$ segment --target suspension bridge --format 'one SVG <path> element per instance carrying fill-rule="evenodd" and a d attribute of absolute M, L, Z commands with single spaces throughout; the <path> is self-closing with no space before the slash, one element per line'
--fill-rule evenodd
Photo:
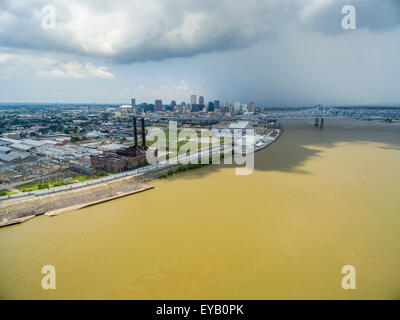
<path fill-rule="evenodd" d="M 277 112 L 269 112 L 262 117 L 269 120 L 288 119 L 306 119 L 311 118 L 315 119 L 314 126 L 323 128 L 324 126 L 325 119 L 349 119 L 372 120 L 400 120 L 400 108 L 367 108 L 357 107 L 353 108 L 347 107 L 346 108 L 323 106 L 317 106 L 319 107 L 300 109 L 279 111 Z"/>

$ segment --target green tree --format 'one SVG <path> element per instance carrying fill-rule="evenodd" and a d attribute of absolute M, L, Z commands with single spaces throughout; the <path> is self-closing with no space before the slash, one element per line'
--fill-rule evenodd
<path fill-rule="evenodd" d="M 39 183 L 38 185 L 38 189 L 40 190 L 44 189 L 48 189 L 49 188 L 49 184 L 47 183 Z"/>

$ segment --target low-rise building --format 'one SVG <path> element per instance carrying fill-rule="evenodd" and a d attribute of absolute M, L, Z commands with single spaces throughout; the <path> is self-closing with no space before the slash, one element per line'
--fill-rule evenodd
<path fill-rule="evenodd" d="M 12 151 L 11 150 L 9 147 L 1 146 L 0 147 L 0 154 L 6 154 Z"/>
<path fill-rule="evenodd" d="M 14 151 L 11 152 L 6 154 L 0 154 L 0 161 L 4 162 L 5 163 L 16 163 L 25 160 L 29 160 L 29 158 L 33 158 L 29 153 Z"/>
<path fill-rule="evenodd" d="M 52 140 L 39 140 L 27 139 L 23 139 L 22 142 L 23 144 L 32 146 L 36 148 L 39 147 L 47 145 L 55 145 L 58 143 Z"/>
<path fill-rule="evenodd" d="M 123 146 L 120 144 L 113 143 L 109 144 L 103 145 L 98 148 L 99 150 L 107 152 L 110 151 L 116 151 L 122 148 Z"/>
<path fill-rule="evenodd" d="M 91 175 L 92 171 L 91 170 L 91 162 L 90 158 L 80 158 L 76 159 L 70 160 L 70 165 L 72 169 L 73 170 L 81 174 L 90 175 Z"/>
<path fill-rule="evenodd" d="M 247 121 L 237 121 L 239 122 L 232 123 L 229 125 L 229 129 L 245 129 L 249 127 L 249 122 Z"/>
<path fill-rule="evenodd" d="M 16 143 L 9 146 L 12 149 L 14 149 L 18 151 L 28 152 L 33 150 L 35 148 L 33 147 L 32 146 L 21 143 Z"/>
<path fill-rule="evenodd" d="M 115 153 L 109 152 L 102 155 L 91 156 L 91 163 L 92 169 L 95 172 L 107 171 L 108 172 L 118 173 L 134 169 L 140 166 L 146 159 L 146 153 L 140 151 L 136 156 L 125 156 L 119 155 Z"/>
<path fill-rule="evenodd" d="M 6 145 L 17 144 L 17 143 L 21 143 L 21 141 L 19 140 L 9 138 L 5 137 L 1 137 L 0 140 L 2 142 Z"/>

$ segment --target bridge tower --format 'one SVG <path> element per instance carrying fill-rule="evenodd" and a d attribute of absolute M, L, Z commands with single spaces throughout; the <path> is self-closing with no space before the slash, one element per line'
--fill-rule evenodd
<path fill-rule="evenodd" d="M 322 116 L 320 122 L 319 128 L 322 129 L 323 129 L 324 125 L 325 111 L 325 105 L 323 105 L 322 108 Z"/>

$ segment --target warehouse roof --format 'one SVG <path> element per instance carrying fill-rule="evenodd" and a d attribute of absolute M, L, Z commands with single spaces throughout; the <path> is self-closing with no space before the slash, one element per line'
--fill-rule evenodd
<path fill-rule="evenodd" d="M 10 144 L 10 148 L 11 148 L 24 151 L 28 151 L 32 149 L 33 147 L 34 146 L 24 144 L 22 143 L 15 143 L 11 145 Z"/>
<path fill-rule="evenodd" d="M 57 142 L 50 140 L 39 140 L 27 139 L 23 139 L 22 142 L 27 145 L 29 145 L 35 147 L 39 147 L 45 145 L 53 145 L 57 144 Z"/>
<path fill-rule="evenodd" d="M 229 126 L 230 129 L 244 129 L 248 126 L 249 122 L 247 121 L 239 121 L 235 123 L 231 123 Z"/>
<path fill-rule="evenodd" d="M 7 147 L 1 146 L 0 147 L 0 153 L 7 153 L 11 151 L 11 149 Z"/>
<path fill-rule="evenodd" d="M 14 160 L 21 159 L 23 160 L 24 159 L 30 156 L 28 155 L 30 154 L 19 152 L 14 151 L 7 154 L 0 154 L 0 160 L 3 162 L 10 162 Z"/>

